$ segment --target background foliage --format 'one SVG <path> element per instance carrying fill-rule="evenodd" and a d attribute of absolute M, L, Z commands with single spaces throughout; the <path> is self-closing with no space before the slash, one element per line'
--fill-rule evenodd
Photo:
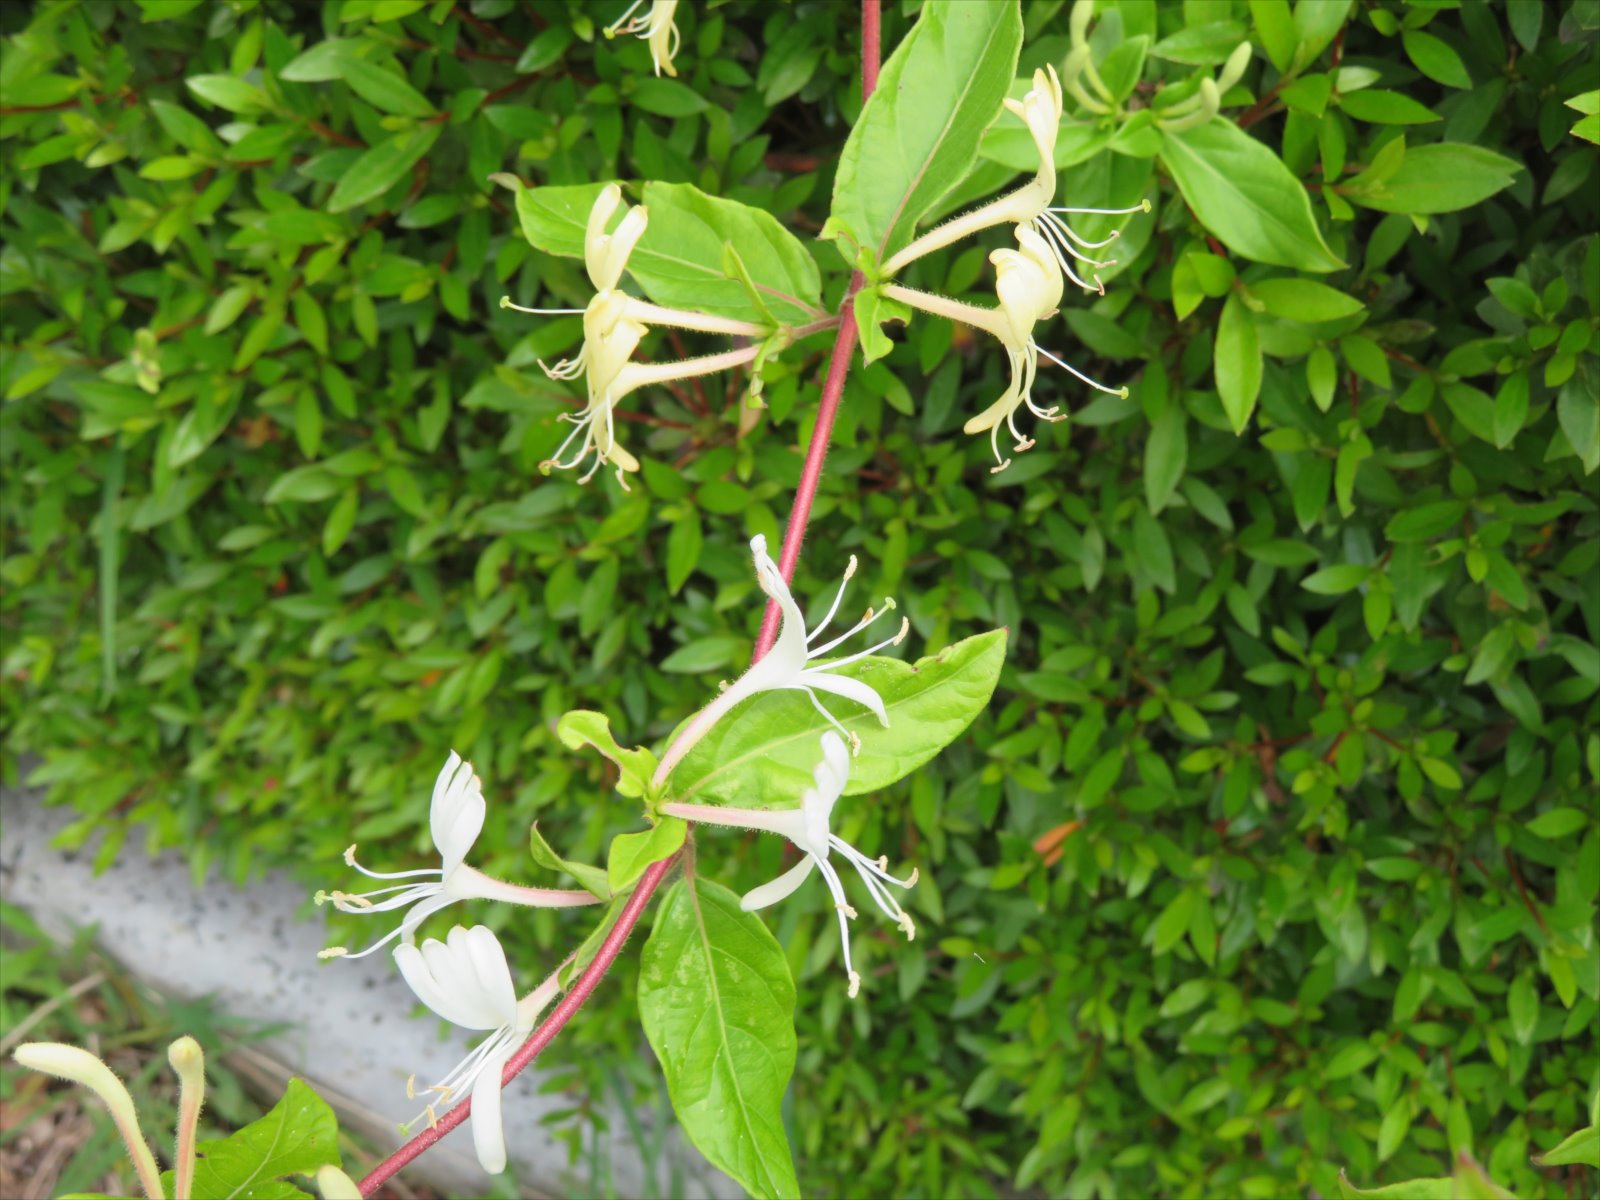
<path fill-rule="evenodd" d="M 1595 1175 L 1529 1163 L 1582 1123 L 1596 1076 L 1600 620 L 1597 149 L 1581 137 L 1600 24 L 1598 3 L 1100 2 L 1093 56 L 1122 116 L 1078 130 L 1063 157 L 1061 202 L 1156 205 L 1129 225 L 1106 297 L 1072 301 L 1040 341 L 1133 396 L 1095 398 L 1048 376 L 1039 395 L 1074 411 L 1001 475 L 959 425 L 1002 388 L 1003 357 L 981 338 L 920 318 L 850 384 L 796 592 L 818 593 L 859 553 L 862 594 L 899 596 L 920 654 L 997 623 L 1012 628 L 1011 662 L 989 715 L 927 770 L 851 809 L 846 830 L 922 864 L 916 944 L 859 939 L 864 996 L 847 1006 L 821 897 L 774 917 L 801 992 L 790 1126 L 810 1192 L 1273 1195 L 1446 1172 L 1449 1152 L 1470 1149 L 1498 1180 L 1529 1196 L 1592 1193 Z M 646 462 L 633 491 L 538 476 L 570 399 L 534 365 L 577 344 L 577 318 L 530 321 L 496 302 L 582 303 L 579 266 L 531 251 L 493 171 L 540 183 L 663 179 L 764 207 L 804 237 L 821 229 L 839 149 L 859 106 L 855 37 L 834 3 L 680 5 L 679 78 L 654 78 L 644 44 L 597 35 L 621 3 L 390 0 L 332 3 L 146 1 L 0 8 L 0 267 L 5 771 L 39 754 L 35 777 L 81 814 L 63 841 L 111 860 L 132 830 L 228 879 L 287 862 L 324 887 L 346 843 L 421 838 L 425 783 L 450 745 L 474 760 L 493 797 L 485 869 L 527 879 L 526 825 L 587 862 L 619 827 L 598 761 L 563 750 L 550 723 L 568 707 L 605 710 L 625 741 L 659 739 L 745 658 L 757 613 L 745 542 L 777 531 L 797 477 L 828 336 L 807 339 L 764 368 L 766 412 L 740 418 L 738 377 L 648 395 L 628 433 Z M 559 1043 L 554 1062 L 581 1113 L 625 1079 L 656 1093 L 625 978 Z M 1191 89 L 1248 38 L 1254 58 L 1212 124 L 1163 134 L 1145 116 L 1161 84 Z M 774 840 L 701 835 L 701 872 L 746 887 L 779 867 Z M 984 303 L 993 279 L 976 244 L 923 259 L 909 281 Z M 565 916 L 493 913 L 529 974 L 578 935 Z M 935 211 L 996 190 L 1028 166 L 1009 118 L 986 137 L 984 162 Z M 1029 0 L 1021 70 L 1066 58 L 1067 9 Z M 830 302 L 845 285 L 840 255 L 812 242 Z M 714 347 L 665 333 L 645 348 L 660 358 Z M 889 5 L 886 48 L 915 13 Z"/>

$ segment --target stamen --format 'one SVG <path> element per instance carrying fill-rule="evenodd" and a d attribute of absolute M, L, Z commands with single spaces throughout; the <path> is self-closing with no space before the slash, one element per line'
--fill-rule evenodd
<path fill-rule="evenodd" d="M 1146 213 L 1151 212 L 1151 205 L 1148 199 L 1144 199 L 1137 205 L 1125 208 L 1103 208 L 1059 206 L 1051 206 L 1046 210 L 1053 213 L 1063 213 L 1089 215 L 1128 215 L 1141 212 Z"/>
<path fill-rule="evenodd" d="M 848 997 L 852 999 L 856 997 L 860 988 L 861 978 L 854 970 L 850 970 L 849 974 L 848 993 Z"/>
<path fill-rule="evenodd" d="M 349 952 L 345 946 L 332 946 L 318 952 L 317 958 L 324 960 L 348 956 Z"/>
<path fill-rule="evenodd" d="M 828 611 L 812 632 L 808 634 L 806 639 L 807 645 L 815 638 L 830 624 L 837 612 L 847 584 L 855 573 L 858 565 L 856 556 L 852 554 L 845 570 L 837 593 Z"/>
<path fill-rule="evenodd" d="M 1057 365 L 1068 371 L 1081 381 L 1102 392 L 1124 398 L 1130 394 L 1126 386 L 1119 388 L 1111 388 L 1097 382 L 1048 351 L 1040 347 L 1036 347 L 1039 353 Z"/>
<path fill-rule="evenodd" d="M 909 619 L 903 616 L 901 626 L 895 635 L 864 650 L 844 658 L 829 662 L 824 669 L 831 672 L 839 667 L 853 663 L 874 653 L 878 650 L 887 646 L 899 644 L 905 637 L 909 629 Z"/>
<path fill-rule="evenodd" d="M 880 611 L 868 608 L 860 621 L 849 630 L 821 646 L 807 650 L 807 661 L 820 657 L 868 627 L 880 617 L 894 608 L 893 600 L 888 600 Z M 841 664 L 831 663 L 829 669 Z M 842 661 L 854 661 L 853 658 Z"/>
<path fill-rule="evenodd" d="M 512 302 L 508 296 L 502 296 L 500 303 L 501 309 L 507 309 L 533 315 L 566 315 L 583 314 L 587 309 L 557 308 L 547 308 L 547 309 L 527 307 Z"/>
<path fill-rule="evenodd" d="M 822 705 L 812 688 L 802 683 L 790 685 L 802 691 L 807 695 L 815 709 L 842 735 L 851 743 L 855 753 L 859 753 L 860 745 L 859 737 L 847 728 Z"/>
<path fill-rule="evenodd" d="M 647 17 L 638 18 L 632 21 L 628 20 L 643 0 L 635 0 L 621 16 L 603 31 L 608 38 L 614 37 L 618 33 L 630 34 L 638 32 L 643 26 L 638 24 L 642 21 L 647 22 Z"/>

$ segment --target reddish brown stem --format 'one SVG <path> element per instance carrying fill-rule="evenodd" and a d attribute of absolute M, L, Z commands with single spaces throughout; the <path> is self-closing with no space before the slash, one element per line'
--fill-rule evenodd
<path fill-rule="evenodd" d="M 589 998 L 621 950 L 650 899 L 676 861 L 675 857 L 651 865 L 639 880 L 612 929 L 585 970 L 555 1008 L 505 1066 L 502 1079 L 505 1085 L 531 1064 Z M 859 282 L 859 275 L 854 278 L 840 309 L 842 316 L 835 345 L 835 365 L 830 367 L 829 386 L 838 375 L 831 409 L 825 423 L 821 411 L 808 448 L 807 464 L 785 539 L 785 578 L 792 574 L 794 560 L 788 551 L 792 540 L 795 558 L 816 487 L 855 340 L 855 324 L 847 309 Z M 471 1109 L 470 1096 L 441 1117 L 436 1125 L 421 1133 L 377 1166 L 359 1185 L 362 1197 L 369 1197 L 390 1178 L 469 1117 Z M 862 79 L 864 100 L 876 86 L 880 61 L 880 0 L 862 0 Z M 829 385 L 824 388 L 823 408 L 828 406 Z M 765 651 L 759 642 L 755 659 Z"/>

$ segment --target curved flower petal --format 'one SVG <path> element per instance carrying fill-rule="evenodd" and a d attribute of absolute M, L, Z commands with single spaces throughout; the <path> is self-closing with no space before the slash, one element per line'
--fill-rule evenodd
<path fill-rule="evenodd" d="M 746 912 L 754 912 L 769 906 L 792 895 L 811 873 L 817 861 L 813 855 L 806 853 L 798 863 L 776 879 L 752 889 L 741 900 L 741 909 Z"/>
<path fill-rule="evenodd" d="M 509 1049 L 503 1053 L 492 1056 L 483 1063 L 473 1084 L 471 1124 L 475 1152 L 484 1171 L 492 1175 L 501 1173 L 506 1167 L 506 1154 L 502 1115 L 502 1076 L 504 1067 L 511 1055 Z"/>
<path fill-rule="evenodd" d="M 838 675 L 823 673 L 820 669 L 815 668 L 805 671 L 794 687 L 811 688 L 833 694 L 860 704 L 871 710 L 885 728 L 889 725 L 889 719 L 882 699 L 874 689 L 861 681 Z"/>

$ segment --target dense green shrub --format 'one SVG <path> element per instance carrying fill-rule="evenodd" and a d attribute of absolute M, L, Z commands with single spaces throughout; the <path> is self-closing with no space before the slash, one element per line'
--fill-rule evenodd
<path fill-rule="evenodd" d="M 1119 113 L 1064 140 L 1063 203 L 1155 206 L 1119 243 L 1105 298 L 1071 299 L 1043 344 L 1132 395 L 1125 400 L 1042 377 L 1040 395 L 1073 411 L 1001 474 L 960 424 L 1002 390 L 1005 361 L 984 338 L 920 316 L 850 383 L 797 592 L 821 591 L 856 551 L 871 592 L 897 595 L 929 650 L 996 623 L 1014 632 L 1002 692 L 965 741 L 871 806 L 868 822 L 923 867 L 917 943 L 857 941 L 879 984 L 847 1007 L 822 901 L 774 917 L 802 990 L 791 1134 L 815 1194 L 1336 1194 L 1341 1166 L 1359 1183 L 1443 1173 L 1451 1151 L 1469 1151 L 1521 1195 L 1593 1194 L 1595 1177 L 1529 1163 L 1580 1124 L 1600 1074 L 1596 1045 L 1600 636 L 1600 255 L 1593 118 L 1598 4 L 1099 0 L 1091 45 Z M 836 2 L 683 4 L 677 79 L 653 77 L 644 44 L 597 35 L 614 8 L 561 0 L 346 0 L 329 4 L 141 2 L 0 6 L 0 277 L 6 776 L 37 754 L 34 777 L 81 814 L 62 840 L 111 860 L 132 830 L 232 879 L 282 863 L 325 885 L 344 846 L 418 830 L 431 775 L 449 745 L 475 760 L 492 797 L 486 869 L 523 876 L 528 821 L 579 856 L 625 825 L 599 768 L 560 747 L 550 722 L 568 707 L 602 708 L 631 739 L 658 740 L 701 699 L 703 676 L 737 672 L 755 628 L 745 541 L 778 532 L 798 475 L 829 335 L 806 339 L 763 368 L 765 413 L 741 412 L 739 377 L 652 393 L 629 429 L 645 465 L 632 490 L 538 475 L 570 399 L 534 365 L 577 344 L 578 320 L 504 313 L 497 302 L 582 303 L 579 267 L 532 251 L 493 172 L 559 185 L 614 178 L 679 181 L 766 208 L 803 236 L 820 230 L 838 151 L 860 106 L 853 10 Z M 595 1098 L 626 1078 L 653 1089 L 625 986 L 611 984 L 550 1060 Z M 1162 83 L 1193 90 L 1248 38 L 1255 55 L 1215 121 L 1159 132 L 1148 107 Z M 917 263 L 910 282 L 984 303 L 998 233 Z M 1006 120 L 941 208 L 952 213 L 1031 168 Z M 773 873 L 778 845 L 702 833 L 702 871 L 748 885 Z M 1058 0 L 1027 0 L 1022 72 L 1067 57 L 1068 12 Z M 501 930 L 532 959 L 571 944 L 578 926 L 544 911 Z M 354 74 L 306 50 L 333 37 L 374 67 Z M 828 244 L 811 242 L 832 301 L 847 269 Z M 915 18 L 910 3 L 885 13 L 886 52 Z"/>

